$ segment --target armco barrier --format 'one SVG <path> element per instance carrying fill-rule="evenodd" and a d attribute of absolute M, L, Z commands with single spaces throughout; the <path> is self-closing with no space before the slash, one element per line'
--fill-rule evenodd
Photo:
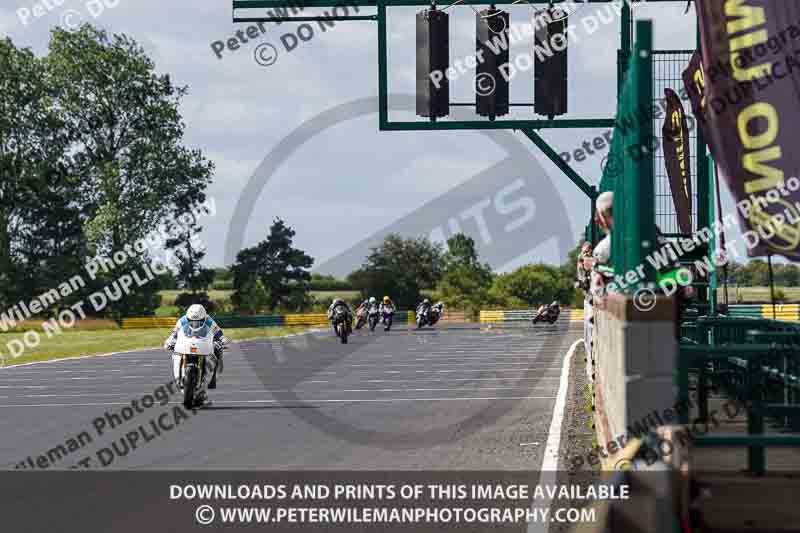
<path fill-rule="evenodd" d="M 141 329 L 164 328 L 173 328 L 179 317 L 142 317 L 140 318 L 127 318 L 122 320 L 121 329 Z"/>
<path fill-rule="evenodd" d="M 297 326 L 320 326 L 329 324 L 325 313 L 314 313 L 312 314 L 300 314 L 253 316 L 214 316 L 215 320 L 224 328 L 238 328 L 267 327 L 288 325 Z M 536 312 L 532 309 L 514 310 L 481 310 L 479 317 L 480 323 L 520 323 L 532 320 Z M 121 328 L 128 329 L 172 328 L 179 317 L 139 317 L 123 319 Z M 773 318 L 771 304 L 738 304 L 728 306 L 728 316 L 740 318 Z M 776 318 L 781 321 L 800 322 L 800 304 L 778 304 L 776 308 Z M 583 309 L 565 309 L 562 313 L 562 320 L 568 316 L 570 322 L 579 322 L 583 320 Z M 415 323 L 415 311 L 397 311 L 395 318 L 395 323 Z M 446 310 L 442 322 L 467 322 L 465 312 L 453 312 Z"/>
<path fill-rule="evenodd" d="M 796 322 L 800 321 L 800 305 L 796 304 L 786 304 L 780 305 L 776 304 L 775 309 L 775 319 L 782 321 L 787 321 Z M 773 318 L 773 308 L 771 304 L 761 305 L 761 314 L 763 318 Z"/>
<path fill-rule="evenodd" d="M 524 310 L 481 310 L 479 317 L 480 323 L 515 323 L 530 322 L 538 312 L 533 309 L 526 309 Z M 583 309 L 564 309 L 559 320 L 566 318 L 571 322 L 578 322 L 583 321 L 584 315 Z"/>
<path fill-rule="evenodd" d="M 730 305 L 728 309 L 728 315 L 732 317 L 741 318 L 762 318 L 773 319 L 773 310 L 771 304 L 738 304 L 736 305 Z M 775 309 L 775 319 L 782 321 L 796 322 L 800 321 L 800 304 L 776 304 Z"/>
<path fill-rule="evenodd" d="M 297 326 L 299 325 L 308 326 L 327 325 L 329 321 L 325 313 L 319 313 L 317 314 L 296 314 L 284 315 L 284 323 L 288 326 Z"/>
<path fill-rule="evenodd" d="M 462 311 L 450 311 L 445 308 L 444 314 L 440 321 L 443 322 L 468 322 L 466 313 Z"/>
<path fill-rule="evenodd" d="M 761 305 L 730 305 L 728 308 L 728 316 L 739 318 L 762 318 Z"/>
<path fill-rule="evenodd" d="M 269 316 L 215 316 L 214 318 L 221 328 L 246 328 L 267 327 L 280 326 L 285 325 L 284 316 L 280 315 L 273 315 Z"/>

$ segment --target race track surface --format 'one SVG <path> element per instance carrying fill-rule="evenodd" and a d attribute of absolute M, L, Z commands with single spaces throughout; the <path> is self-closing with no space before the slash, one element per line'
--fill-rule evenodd
<path fill-rule="evenodd" d="M 561 323 L 555 326 L 504 328 L 471 327 L 359 332 L 344 346 L 328 331 L 270 341 L 251 341 L 234 345 L 225 355 L 226 366 L 217 390 L 209 391 L 212 405 L 195 413 L 182 409 L 179 394 L 160 397 L 170 402 L 162 406 L 153 393 L 171 379 L 170 355 L 156 350 L 0 369 L 0 468 L 63 469 L 75 466 L 96 469 L 357 469 L 378 470 L 487 469 L 538 470 L 546 443 L 565 353 L 580 333 L 578 324 Z"/>

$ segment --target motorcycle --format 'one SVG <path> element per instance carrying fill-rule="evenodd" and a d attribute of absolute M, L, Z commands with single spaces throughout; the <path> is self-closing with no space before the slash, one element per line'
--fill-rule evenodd
<path fill-rule="evenodd" d="M 433 326 L 438 322 L 442 315 L 443 311 L 443 304 L 440 303 L 430 307 L 420 309 L 417 314 L 417 330 L 427 325 Z"/>
<path fill-rule="evenodd" d="M 377 303 L 370 306 L 368 313 L 368 319 L 369 327 L 370 331 L 374 331 L 375 328 L 380 319 L 379 309 Z"/>
<path fill-rule="evenodd" d="M 431 312 L 429 316 L 429 325 L 434 326 L 441 318 L 443 314 L 443 310 L 444 304 L 442 303 L 438 303 L 431 308 Z"/>
<path fill-rule="evenodd" d="M 416 319 L 417 329 L 421 329 L 427 323 L 430 310 L 429 308 L 424 308 L 417 311 Z"/>
<path fill-rule="evenodd" d="M 546 306 L 542 306 L 538 311 L 532 322 L 534 325 L 540 322 L 545 322 L 550 324 L 554 324 L 557 320 L 560 314 L 560 310 L 557 312 L 552 311 L 550 307 Z"/>
<path fill-rule="evenodd" d="M 183 390 L 183 404 L 186 409 L 193 409 L 199 404 L 198 399 L 203 381 L 209 369 L 209 360 L 214 357 L 214 345 L 213 338 L 209 336 L 203 337 L 188 336 L 180 331 L 174 347 L 174 353 L 181 357 L 179 375 L 178 380 Z M 216 381 L 217 367 L 212 361 L 212 382 Z"/>
<path fill-rule="evenodd" d="M 341 339 L 341 344 L 347 344 L 349 335 L 352 331 L 351 330 L 352 326 L 349 314 L 346 309 L 342 307 L 337 307 L 334 312 L 333 320 L 335 327 L 337 336 Z"/>
<path fill-rule="evenodd" d="M 361 305 L 356 312 L 356 322 L 355 329 L 359 330 L 363 327 L 366 322 L 367 324 L 368 316 L 366 306 Z M 370 327 L 371 331 L 374 328 Z"/>
<path fill-rule="evenodd" d="M 390 331 L 393 321 L 393 316 L 395 311 L 393 306 L 389 305 L 383 305 L 382 320 L 385 326 L 384 331 Z"/>

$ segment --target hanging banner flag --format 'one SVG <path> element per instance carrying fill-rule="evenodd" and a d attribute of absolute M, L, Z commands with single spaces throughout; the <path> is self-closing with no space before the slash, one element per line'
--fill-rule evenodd
<path fill-rule="evenodd" d="M 691 58 L 688 67 L 682 74 L 684 87 L 691 103 L 693 115 L 697 123 L 698 128 L 703 130 L 703 134 L 712 156 L 716 160 L 716 151 L 713 139 L 707 130 L 708 126 L 706 114 L 705 75 L 700 51 L 696 49 Z"/>
<path fill-rule="evenodd" d="M 696 50 L 693 54 L 687 67 L 682 74 L 683 83 L 691 103 L 693 115 L 705 126 L 705 97 L 704 93 L 705 89 L 704 73 L 700 51 Z"/>
<path fill-rule="evenodd" d="M 678 227 L 683 234 L 690 235 L 692 231 L 692 190 L 690 166 L 689 135 L 687 120 L 683 106 L 678 96 L 672 89 L 666 88 L 664 92 L 667 106 L 665 119 L 662 129 L 662 140 L 666 170 L 669 178 L 670 187 L 677 216 Z"/>
<path fill-rule="evenodd" d="M 800 47 L 800 2 L 781 0 L 726 0 L 714 2 L 696 2 L 701 38 L 706 128 L 713 154 L 736 201 L 749 256 L 777 254 L 800 261 L 800 153 L 796 147 L 800 134 L 800 62 L 794 54 Z"/>

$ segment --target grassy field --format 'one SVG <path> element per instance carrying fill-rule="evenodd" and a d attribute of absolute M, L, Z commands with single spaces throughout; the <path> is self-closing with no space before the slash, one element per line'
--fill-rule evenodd
<path fill-rule="evenodd" d="M 169 333 L 169 329 L 116 330 L 99 331 L 72 331 L 66 330 L 61 334 L 49 338 L 44 334 L 40 334 L 40 344 L 34 348 L 27 348 L 18 358 L 13 358 L 8 346 L 11 341 L 23 339 L 21 333 L 0 333 L 0 356 L 6 359 L 0 359 L 0 368 L 5 362 L 6 366 L 53 359 L 91 355 L 145 348 L 156 348 L 161 346 Z M 225 329 L 227 339 L 235 341 L 278 336 L 305 331 L 307 327 L 270 327 L 268 328 L 255 328 Z"/>
<path fill-rule="evenodd" d="M 180 290 L 164 290 L 159 292 L 162 297 L 162 306 L 174 306 L 177 296 L 186 291 Z M 208 293 L 210 300 L 218 302 L 225 303 L 230 301 L 230 297 L 233 291 L 227 290 L 209 290 Z"/>
<path fill-rule="evenodd" d="M 360 293 L 357 291 L 310 291 L 310 295 L 318 302 L 329 304 L 335 298 L 341 298 L 347 300 L 358 297 Z"/>
<path fill-rule="evenodd" d="M 769 287 L 742 287 L 738 289 L 734 286 L 729 285 L 728 290 L 729 302 L 733 304 L 739 303 L 762 302 L 770 302 L 770 291 Z M 781 290 L 786 297 L 782 299 L 778 298 L 776 300 L 785 303 L 795 303 L 800 302 L 800 287 L 775 287 L 776 293 Z M 720 302 L 723 301 L 723 289 L 718 289 L 718 297 Z"/>

